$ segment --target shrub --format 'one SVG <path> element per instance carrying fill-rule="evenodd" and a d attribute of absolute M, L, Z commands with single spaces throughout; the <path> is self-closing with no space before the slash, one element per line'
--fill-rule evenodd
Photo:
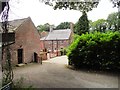
<path fill-rule="evenodd" d="M 62 55 L 66 55 L 67 51 L 67 48 L 64 48 L 60 50 L 61 54 Z"/>
<path fill-rule="evenodd" d="M 74 34 L 73 39 L 74 42 L 78 37 L 79 39 L 80 35 Z"/>
<path fill-rule="evenodd" d="M 120 69 L 120 33 L 118 32 L 107 32 L 105 33 L 96 32 L 92 33 L 88 34 L 89 33 L 83 34 L 79 37 L 72 43 L 68 49 L 68 53 L 67 53 L 69 61 L 69 64 L 73 65 L 78 68 L 87 67 L 85 68 L 98 69 Z"/>

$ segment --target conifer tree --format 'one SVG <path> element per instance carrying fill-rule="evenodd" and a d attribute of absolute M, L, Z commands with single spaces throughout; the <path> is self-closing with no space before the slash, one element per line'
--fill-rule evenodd
<path fill-rule="evenodd" d="M 82 15 L 76 24 L 75 29 L 76 34 L 80 35 L 84 33 L 89 32 L 89 20 L 88 20 L 86 12 L 83 12 Z"/>

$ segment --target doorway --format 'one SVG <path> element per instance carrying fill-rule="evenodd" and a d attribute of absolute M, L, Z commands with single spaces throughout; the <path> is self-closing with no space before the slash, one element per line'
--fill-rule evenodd
<path fill-rule="evenodd" d="M 18 64 L 24 63 L 23 62 L 23 49 L 18 49 Z"/>
<path fill-rule="evenodd" d="M 38 63 L 37 62 L 38 60 L 38 56 L 37 53 L 34 52 L 34 62 Z"/>

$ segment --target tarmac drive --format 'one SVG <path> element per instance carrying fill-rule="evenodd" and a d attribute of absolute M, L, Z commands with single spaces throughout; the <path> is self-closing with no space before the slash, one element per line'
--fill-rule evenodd
<path fill-rule="evenodd" d="M 35 88 L 118 88 L 118 76 L 113 74 L 100 72 L 91 72 L 82 70 L 76 71 L 78 70 L 72 70 L 66 67 L 68 61 L 67 56 L 62 56 L 60 57 L 52 58 L 52 59 L 45 61 L 43 61 L 43 64 L 32 63 L 24 66 L 15 68 L 14 71 L 14 79 L 20 79 L 18 78 L 23 77 L 25 78 L 24 83 L 27 84 L 31 85 Z"/>

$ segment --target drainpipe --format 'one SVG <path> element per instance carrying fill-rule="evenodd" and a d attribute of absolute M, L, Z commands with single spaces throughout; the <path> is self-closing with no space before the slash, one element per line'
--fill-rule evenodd
<path fill-rule="evenodd" d="M 53 52 L 53 39 L 52 41 L 52 54 Z"/>
<path fill-rule="evenodd" d="M 56 45 L 57 51 L 57 56 L 58 56 L 58 40 L 56 39 L 57 44 L 56 42 L 57 47 Z"/>

